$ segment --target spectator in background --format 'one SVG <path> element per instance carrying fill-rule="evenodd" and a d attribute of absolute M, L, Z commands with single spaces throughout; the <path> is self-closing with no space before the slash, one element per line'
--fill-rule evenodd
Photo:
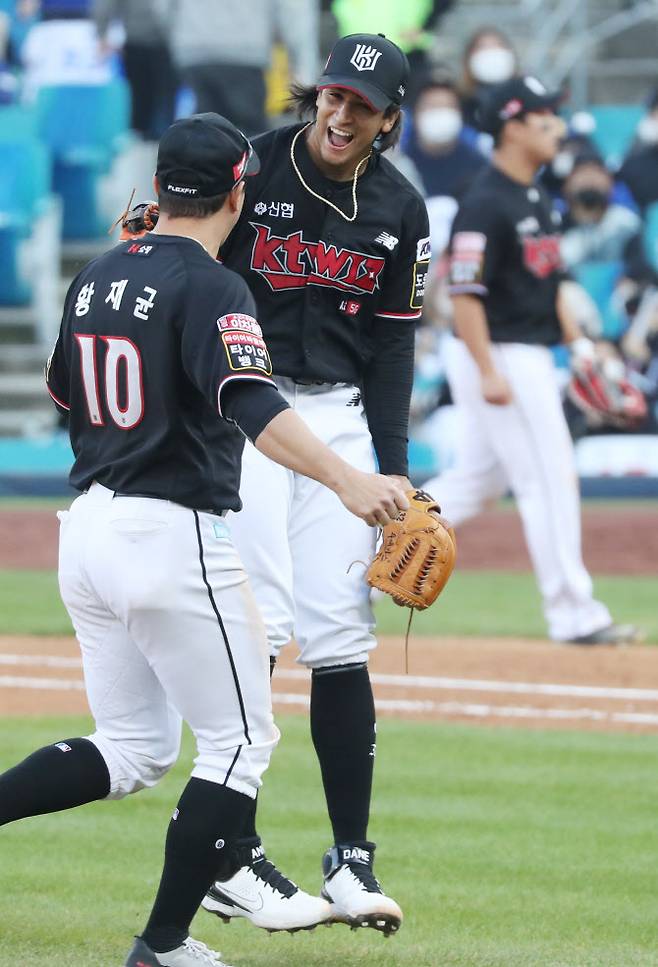
<path fill-rule="evenodd" d="M 55 85 L 104 84 L 110 80 L 111 73 L 109 65 L 101 52 L 95 25 L 89 18 L 91 0 L 42 0 L 40 8 L 40 20 L 31 27 L 22 48 L 21 55 L 25 70 L 24 79 L 24 93 L 27 100 L 33 99 L 41 86 Z"/>
<path fill-rule="evenodd" d="M 560 253 L 567 269 L 572 269 L 584 262 L 618 261 L 626 265 L 626 274 L 632 277 L 644 269 L 641 239 L 641 221 L 639 216 L 624 206 L 610 202 L 614 184 L 613 179 L 602 158 L 592 153 L 584 153 L 574 159 L 572 169 L 562 185 L 567 208 Z"/>
<path fill-rule="evenodd" d="M 183 82 L 193 91 L 196 113 L 215 111 L 227 117 L 248 136 L 262 132 L 266 126 L 265 104 L 266 100 L 265 73 L 270 64 L 272 48 L 277 36 L 286 44 L 293 76 L 302 83 L 308 83 L 317 75 L 318 19 L 318 0 L 214 0 L 177 0 L 174 9 L 171 38 L 173 57 Z"/>
<path fill-rule="evenodd" d="M 438 196 L 447 196 L 458 199 L 482 167 L 487 164 L 481 153 L 462 139 L 463 119 L 460 99 L 455 83 L 445 74 L 437 74 L 426 78 L 419 88 L 413 111 L 413 126 L 405 151 L 417 170 L 422 192 L 426 199 Z"/>
<path fill-rule="evenodd" d="M 170 29 L 175 0 L 94 0 L 93 13 L 99 37 L 106 52 L 113 52 L 112 28 L 116 21 L 121 22 L 125 39 L 121 52 L 125 74 L 131 90 L 131 128 L 148 140 L 157 140 L 173 121 L 177 86 L 177 80 L 170 53 Z"/>
<path fill-rule="evenodd" d="M 644 212 L 649 206 L 658 200 L 658 87 L 651 95 L 648 105 L 648 112 L 638 126 L 636 143 L 625 160 L 618 174 L 619 180 L 627 186 L 640 210 Z"/>
<path fill-rule="evenodd" d="M 486 26 L 477 30 L 469 39 L 463 52 L 461 91 L 463 111 L 465 124 L 473 128 L 478 129 L 477 113 L 482 101 L 493 87 L 508 80 L 518 72 L 518 60 L 510 39 L 496 27 Z"/>
<path fill-rule="evenodd" d="M 409 61 L 411 72 L 405 97 L 408 104 L 413 103 L 417 94 L 419 80 L 428 69 L 428 56 L 434 41 L 433 34 L 441 17 L 455 4 L 454 0 L 388 0 L 332 0 L 331 10 L 336 22 L 339 37 L 357 33 L 380 32 L 399 46 L 405 53 Z"/>

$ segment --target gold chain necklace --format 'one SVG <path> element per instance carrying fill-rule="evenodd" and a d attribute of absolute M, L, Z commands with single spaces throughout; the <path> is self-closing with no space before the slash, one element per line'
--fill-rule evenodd
<path fill-rule="evenodd" d="M 358 163 L 353 177 L 352 188 L 353 214 L 350 216 L 346 215 L 343 211 L 328 199 L 314 191 L 305 181 L 297 165 L 294 152 L 297 140 L 300 136 L 314 122 L 310 122 L 297 132 L 292 141 L 290 151 L 290 157 L 292 165 L 303 187 L 314 197 L 329 206 L 348 222 L 354 222 L 358 213 L 357 190 L 357 181 L 361 167 L 371 157 L 372 151 Z"/>

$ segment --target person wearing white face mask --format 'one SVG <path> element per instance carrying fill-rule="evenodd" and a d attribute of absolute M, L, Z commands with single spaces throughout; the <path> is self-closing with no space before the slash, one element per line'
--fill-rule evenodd
<path fill-rule="evenodd" d="M 421 187 L 426 199 L 438 196 L 459 197 L 486 162 L 480 153 L 461 138 L 463 123 L 460 99 L 455 84 L 447 77 L 440 76 L 435 78 L 430 77 L 421 86 L 415 103 L 413 117 L 413 128 L 406 152 L 416 169 Z"/>
<path fill-rule="evenodd" d="M 618 180 L 627 186 L 640 210 L 643 214 L 649 206 L 658 201 L 658 87 L 651 94 L 648 104 L 648 112 L 639 124 L 637 131 L 637 141 L 626 158 L 618 174 Z"/>
<path fill-rule="evenodd" d="M 465 123 L 473 127 L 477 127 L 476 117 L 478 108 L 483 98 L 492 86 L 505 82 L 518 73 L 518 64 L 516 54 L 510 41 L 505 34 L 496 28 L 487 26 L 476 31 L 467 42 L 463 56 L 461 91 Z"/>

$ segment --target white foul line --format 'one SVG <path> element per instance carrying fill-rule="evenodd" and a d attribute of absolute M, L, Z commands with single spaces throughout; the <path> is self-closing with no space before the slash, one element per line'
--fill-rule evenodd
<path fill-rule="evenodd" d="M 376 698 L 375 703 L 377 710 L 426 714 L 430 713 L 448 716 L 514 718 L 560 720 L 571 720 L 651 725 L 658 725 L 658 714 L 609 712 L 585 708 L 573 709 L 556 709 L 525 706 L 505 706 L 452 702 L 436 702 L 428 700 L 384 699 Z M 64 679 L 15 676 L 0 676 L 0 688 L 21 688 L 35 690 L 84 691 L 84 682 L 79 679 Z M 272 697 L 275 704 L 309 707 L 310 702 L 308 695 L 292 693 L 274 693 Z"/>
<path fill-rule="evenodd" d="M 616 712 L 585 708 L 566 709 L 525 706 L 504 706 L 485 704 L 406 699 L 390 699 L 377 697 L 375 701 L 377 710 L 481 718 L 495 717 L 502 718 L 594 721 L 633 724 L 658 725 L 658 714 L 634 712 Z M 658 690 L 648 689 L 582 686 L 446 678 L 442 677 L 392 675 L 373 673 L 371 677 L 374 684 L 413 688 L 427 688 L 469 691 L 480 691 L 606 698 L 631 699 L 646 701 L 658 700 Z M 80 679 L 49 678 L 5 675 L 0 677 L 0 688 L 64 691 L 84 691 L 84 682 Z M 62 668 L 81 668 L 81 659 L 77 657 L 0 654 L 0 666 L 36 666 Z M 309 706 L 309 696 L 303 694 L 273 692 L 273 701 L 280 705 Z M 276 679 L 308 680 L 309 672 L 303 669 L 278 669 Z"/>

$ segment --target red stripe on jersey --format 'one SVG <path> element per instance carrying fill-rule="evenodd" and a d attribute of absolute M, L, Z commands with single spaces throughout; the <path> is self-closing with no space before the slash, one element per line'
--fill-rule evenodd
<path fill-rule="evenodd" d="M 401 313 L 387 312 L 383 311 L 374 313 L 375 316 L 383 318 L 400 319 L 406 319 L 413 320 L 421 317 L 422 312 L 420 310 L 412 313 Z"/>
<path fill-rule="evenodd" d="M 58 399 L 58 398 L 52 391 L 47 383 L 45 384 L 49 394 L 55 403 L 64 409 L 70 412 L 70 405 L 69 405 Z"/>

